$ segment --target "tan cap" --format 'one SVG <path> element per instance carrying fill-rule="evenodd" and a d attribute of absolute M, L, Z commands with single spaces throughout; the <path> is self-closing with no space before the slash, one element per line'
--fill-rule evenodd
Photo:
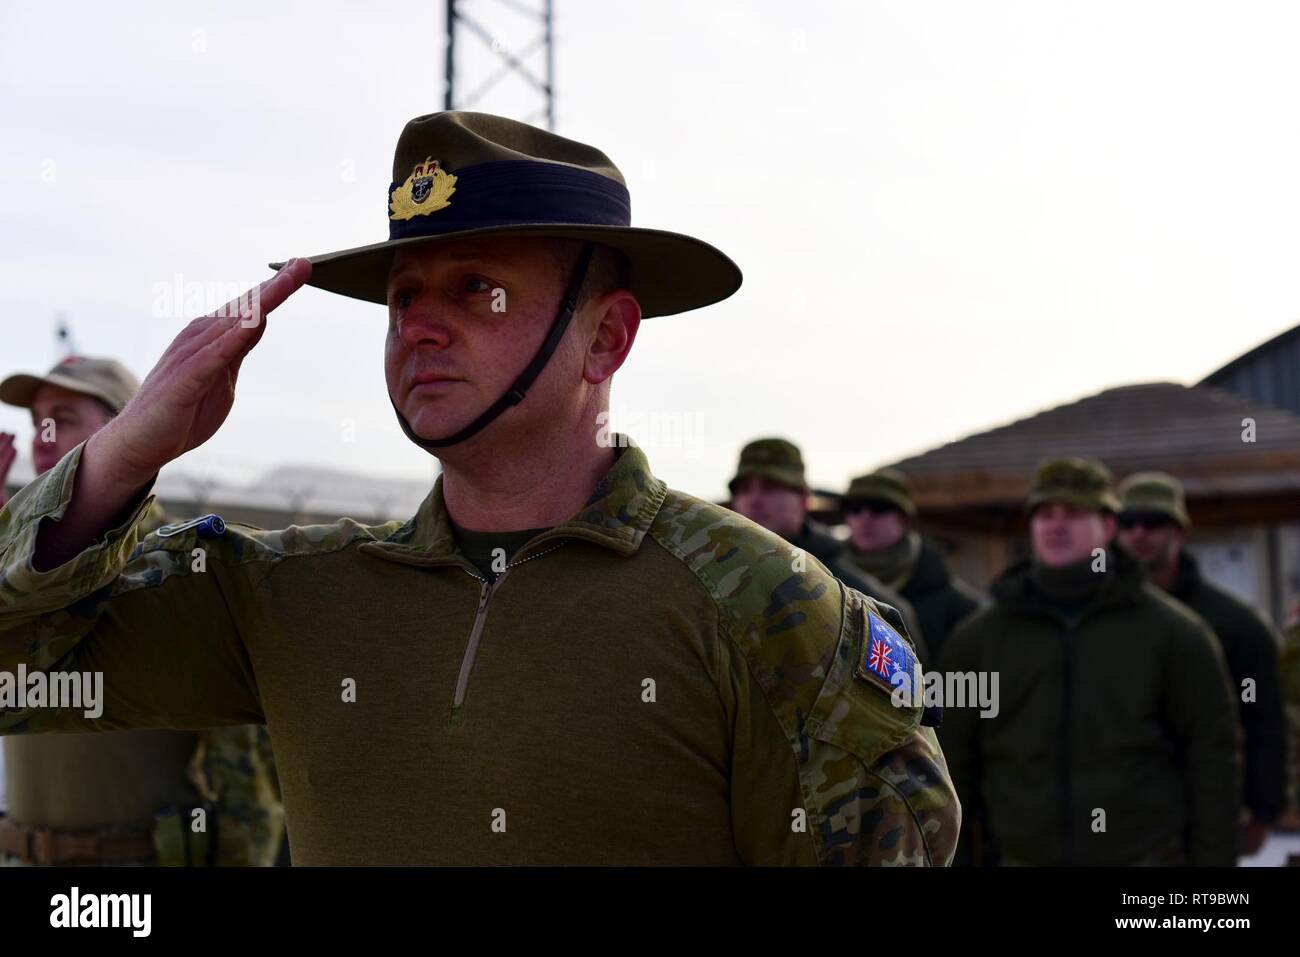
<path fill-rule="evenodd" d="M 42 385 L 51 385 L 96 398 L 108 405 L 115 413 L 120 412 L 139 388 L 139 382 L 123 364 L 112 359 L 76 356 L 68 356 L 59 362 L 44 376 L 29 374 L 14 374 L 0 382 L 0 402 L 28 409 Z"/>
<path fill-rule="evenodd" d="M 1122 482 L 1119 488 L 1123 513 L 1133 514 L 1146 512 L 1162 514 L 1176 521 L 1185 529 L 1190 527 L 1190 519 L 1185 506 L 1185 498 L 1183 488 L 1176 478 L 1164 472 L 1140 472 L 1131 475 Z"/>

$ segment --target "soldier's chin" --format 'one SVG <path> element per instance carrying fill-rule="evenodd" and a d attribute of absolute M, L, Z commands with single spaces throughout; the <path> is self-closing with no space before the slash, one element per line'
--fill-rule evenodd
<path fill-rule="evenodd" d="M 1049 567 L 1058 568 L 1076 564 L 1088 556 L 1079 557 L 1073 550 L 1066 547 L 1059 548 L 1047 548 L 1042 550 L 1039 559 L 1041 563 Z"/>
<path fill-rule="evenodd" d="M 418 408 L 413 410 L 413 414 L 404 414 L 412 431 L 420 438 L 430 440 L 452 435 L 464 428 L 472 419 L 472 413 L 455 413 L 446 409 L 432 409 L 423 404 Z"/>

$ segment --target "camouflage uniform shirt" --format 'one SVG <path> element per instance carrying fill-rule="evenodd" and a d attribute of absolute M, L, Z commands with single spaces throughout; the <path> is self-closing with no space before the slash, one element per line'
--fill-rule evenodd
<path fill-rule="evenodd" d="M 104 671 L 105 711 L 95 722 L 77 713 L 27 710 L 0 715 L 0 729 L 8 732 L 269 724 L 298 864 L 948 864 L 961 817 L 942 754 L 918 707 L 895 707 L 886 688 L 861 676 L 866 643 L 879 625 L 880 609 L 816 565 L 797 573 L 789 544 L 728 510 L 670 490 L 651 474 L 642 450 L 626 447 L 579 514 L 529 541 L 492 585 L 458 551 L 438 482 L 412 520 L 369 527 L 352 521 L 271 532 L 231 524 L 220 538 L 138 536 L 147 496 L 131 520 L 61 567 L 38 573 L 30 563 L 38 521 L 64 514 L 82 448 L 19 493 L 0 519 L 0 667 Z"/>

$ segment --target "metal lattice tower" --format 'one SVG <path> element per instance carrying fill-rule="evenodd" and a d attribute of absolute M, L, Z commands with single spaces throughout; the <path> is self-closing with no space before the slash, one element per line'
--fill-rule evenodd
<path fill-rule="evenodd" d="M 553 0 L 446 0 L 445 94 L 444 109 L 481 109 L 480 102 L 487 93 L 509 76 L 518 80 L 514 94 L 490 110 L 535 124 L 544 118 L 547 129 L 555 129 Z M 461 93 L 461 81 L 469 77 L 484 77 L 467 93 Z M 457 44 L 458 36 L 467 33 L 482 44 Z M 492 30 L 485 24 L 487 15 L 492 15 Z M 537 63 L 539 53 L 542 62 L 539 69 Z"/>

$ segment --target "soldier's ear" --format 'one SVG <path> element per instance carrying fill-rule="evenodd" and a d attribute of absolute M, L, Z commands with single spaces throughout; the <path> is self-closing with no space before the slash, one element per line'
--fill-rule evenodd
<path fill-rule="evenodd" d="M 590 310 L 592 326 L 584 359 L 583 379 L 590 384 L 598 384 L 610 378 L 623 364 L 634 342 L 641 319 L 641 308 L 635 297 L 625 289 L 619 289 L 596 298 L 585 306 L 583 310 Z"/>

